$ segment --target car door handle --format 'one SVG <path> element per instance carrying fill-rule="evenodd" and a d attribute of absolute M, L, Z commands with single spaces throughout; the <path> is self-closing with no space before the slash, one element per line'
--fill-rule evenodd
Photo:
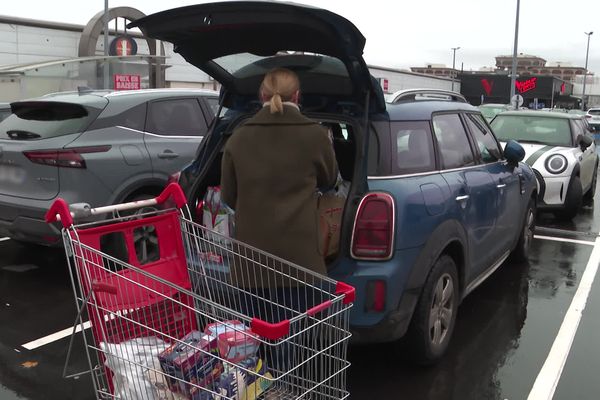
<path fill-rule="evenodd" d="M 497 187 L 499 189 L 505 188 L 507 185 L 505 184 L 498 184 Z"/>
<path fill-rule="evenodd" d="M 460 202 L 468 200 L 470 196 L 468 195 L 461 195 L 456 197 L 456 201 Z"/>
<path fill-rule="evenodd" d="M 163 152 L 158 154 L 158 158 L 163 159 L 173 159 L 179 157 L 179 154 L 175 153 L 171 151 L 165 151 Z"/>

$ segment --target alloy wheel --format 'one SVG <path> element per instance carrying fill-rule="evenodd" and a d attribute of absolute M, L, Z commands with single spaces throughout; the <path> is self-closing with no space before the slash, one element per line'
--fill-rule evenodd
<path fill-rule="evenodd" d="M 429 338 L 433 346 L 437 347 L 442 346 L 450 331 L 453 319 L 454 307 L 454 283 L 450 274 L 444 273 L 437 281 L 435 288 L 430 311 L 429 324 Z"/>

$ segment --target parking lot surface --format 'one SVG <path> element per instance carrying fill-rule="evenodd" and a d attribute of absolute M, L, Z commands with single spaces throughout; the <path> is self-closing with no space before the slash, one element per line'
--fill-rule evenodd
<path fill-rule="evenodd" d="M 392 356 L 388 344 L 350 347 L 350 358 L 352 365 L 348 378 L 352 399 L 507 399 L 548 398 L 561 399 L 595 399 L 600 391 L 600 382 L 596 376 L 600 363 L 600 351 L 596 343 L 596 333 L 600 327 L 600 283 L 594 273 L 597 266 L 595 243 L 600 226 L 600 212 L 587 206 L 570 224 L 559 223 L 550 215 L 539 215 L 539 227 L 528 262 L 522 264 L 506 263 L 487 281 L 470 295 L 461 306 L 454 336 L 447 355 L 437 366 L 425 368 Z M 93 399 L 92 383 L 87 374 L 75 379 L 62 379 L 62 373 L 75 314 L 73 295 L 62 249 L 51 249 L 29 246 L 3 239 L 0 243 L 0 388 L 0 399 Z M 68 373 L 83 371 L 88 367 L 81 339 L 78 334 Z M 574 315 L 578 323 L 562 322 Z M 584 300 L 585 309 L 576 306 L 578 301 Z"/>

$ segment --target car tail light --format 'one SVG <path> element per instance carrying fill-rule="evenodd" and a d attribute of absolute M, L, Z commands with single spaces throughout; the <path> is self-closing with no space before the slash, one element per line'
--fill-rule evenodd
<path fill-rule="evenodd" d="M 391 258 L 392 254 L 394 230 L 394 203 L 393 199 L 389 194 L 383 193 L 369 193 L 364 197 L 359 205 L 353 231 L 351 251 L 352 257 L 357 259 L 378 260 L 382 260 Z"/>
<path fill-rule="evenodd" d="M 586 114 L 585 117 L 589 119 L 593 118 L 592 115 Z"/>
<path fill-rule="evenodd" d="M 86 164 L 82 154 L 90 153 L 107 152 L 111 148 L 110 144 L 105 146 L 82 147 L 67 149 L 46 150 L 28 151 L 23 152 L 24 154 L 31 162 L 39 164 L 59 167 L 78 168 L 86 168 Z"/>

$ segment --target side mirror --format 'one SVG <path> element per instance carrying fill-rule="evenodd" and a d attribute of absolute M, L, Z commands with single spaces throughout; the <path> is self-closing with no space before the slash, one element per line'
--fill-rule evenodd
<path fill-rule="evenodd" d="M 510 165 L 514 165 L 523 160 L 525 156 L 525 151 L 523 147 L 517 142 L 513 140 L 509 140 L 506 144 L 504 150 L 504 156 Z"/>
<path fill-rule="evenodd" d="M 581 148 L 583 150 L 587 149 L 594 141 L 590 136 L 580 134 L 577 138 L 577 143 Z"/>

